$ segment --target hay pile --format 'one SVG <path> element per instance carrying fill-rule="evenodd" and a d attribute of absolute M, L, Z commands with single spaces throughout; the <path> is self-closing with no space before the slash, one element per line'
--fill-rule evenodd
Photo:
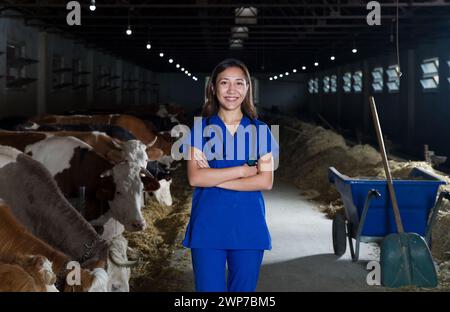
<path fill-rule="evenodd" d="M 276 178 L 291 181 L 298 187 L 306 198 L 317 202 L 321 211 L 331 218 L 344 208 L 339 194 L 334 187 L 328 180 L 328 167 L 334 167 L 341 173 L 351 177 L 359 177 L 386 178 L 381 160 L 381 155 L 377 150 L 368 145 L 357 145 L 352 147 L 347 145 L 343 137 L 330 130 L 300 121 L 294 118 L 284 118 L 270 121 L 273 124 L 287 125 L 280 128 L 280 165 L 276 173 Z M 439 290 L 450 290 L 450 203 L 445 199 L 433 230 L 433 237 L 432 252 L 435 259 L 440 265 L 439 275 L 440 283 Z M 394 179 L 406 179 L 413 168 L 419 167 L 436 174 L 442 179 L 446 180 L 448 184 L 440 189 L 450 191 L 450 178 L 442 173 L 435 171 L 428 162 L 401 161 L 389 160 L 390 168 Z"/>
<path fill-rule="evenodd" d="M 147 229 L 141 232 L 135 233 L 125 233 L 126 238 L 129 240 L 129 246 L 134 249 L 137 250 L 142 261 L 140 265 L 132 269 L 130 284 L 130 291 L 192 291 L 192 287 L 186 277 L 186 270 L 191 269 L 191 265 L 189 255 L 181 244 L 181 238 L 184 234 L 185 228 L 189 220 L 192 191 L 187 181 L 186 170 L 184 165 L 172 173 L 173 182 L 171 186 L 171 192 L 173 199 L 173 203 L 172 207 L 166 207 L 159 204 L 154 198 L 150 198 L 143 212 L 148 225 Z M 173 259 L 175 254 L 180 254 L 180 250 L 182 253 L 174 263 Z"/>

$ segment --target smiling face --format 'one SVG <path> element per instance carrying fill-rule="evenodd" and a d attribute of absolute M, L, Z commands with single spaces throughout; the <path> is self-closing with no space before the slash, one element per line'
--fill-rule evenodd
<path fill-rule="evenodd" d="M 225 70 L 218 74 L 214 88 L 214 91 L 222 109 L 233 111 L 239 108 L 244 100 L 248 90 L 248 83 L 245 74 L 241 68 L 237 67 L 230 67 L 225 69 Z"/>

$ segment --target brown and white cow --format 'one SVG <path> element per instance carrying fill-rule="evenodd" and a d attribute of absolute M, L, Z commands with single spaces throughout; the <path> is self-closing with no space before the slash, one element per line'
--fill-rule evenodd
<path fill-rule="evenodd" d="M 111 114 L 109 115 L 95 115 L 91 116 L 87 115 L 76 115 L 66 116 L 54 115 L 38 116 L 31 119 L 31 120 L 40 124 L 106 124 L 119 126 L 129 131 L 138 139 L 147 145 L 153 142 L 157 139 L 154 147 L 161 149 L 166 156 L 171 155 L 172 142 L 165 139 L 160 139 L 156 133 L 142 120 L 134 116 L 128 115 Z"/>
<path fill-rule="evenodd" d="M 101 132 L 89 132 L 67 131 L 60 131 L 56 132 L 47 132 L 44 134 L 65 137 L 71 136 L 77 138 L 91 146 L 100 154 L 110 160 L 116 163 L 125 160 L 135 161 L 145 167 L 146 162 L 151 158 L 149 157 L 158 159 L 161 158 L 159 150 L 153 147 L 154 141 L 146 145 L 145 145 L 138 140 L 132 140 L 125 142 L 118 141 Z"/>
<path fill-rule="evenodd" d="M 45 285 L 41 285 L 35 281 L 31 275 L 23 268 L 20 265 L 0 262 L 0 292 L 45 292 L 46 290 Z"/>
<path fill-rule="evenodd" d="M 16 255 L 10 263 L 4 263 L 0 264 L 0 290 L 5 291 L 29 291 L 26 289 L 35 289 L 31 291 L 44 292 L 51 292 L 58 291 L 55 286 L 56 280 L 56 276 L 53 271 L 51 262 L 45 257 L 41 255 Z M 23 270 L 27 273 L 25 274 L 20 270 Z M 10 290 L 5 290 L 5 288 L 10 288 Z"/>
<path fill-rule="evenodd" d="M 73 137 L 52 137 L 27 146 L 24 151 L 44 165 L 50 172 L 67 198 L 73 198 L 78 196 L 80 186 L 85 186 L 86 206 L 85 216 L 88 221 L 92 221 L 97 226 L 102 226 L 109 218 L 113 218 L 123 224 L 128 231 L 139 231 L 145 228 L 145 221 L 141 212 L 141 201 L 143 186 L 141 174 L 146 174 L 146 187 L 152 191 L 159 188 L 159 184 L 157 180 L 148 174 L 146 170 L 132 162 L 123 161 L 115 165 L 98 154 L 87 144 Z"/>
<path fill-rule="evenodd" d="M 33 142 L 36 138 L 42 139 L 33 133 L 21 132 L 0 132 L 0 144 L 8 144 L 9 146 L 23 148 L 23 151 L 31 154 L 33 158 L 44 164 L 57 181 L 60 187 L 68 199 L 78 197 L 80 187 L 84 186 L 86 190 L 86 217 L 89 221 L 98 219 L 95 225 L 100 226 L 112 217 L 124 224 L 127 230 L 136 231 L 145 228 L 145 222 L 140 211 L 141 207 L 140 200 L 142 196 L 142 186 L 141 179 L 145 182 L 146 190 L 153 191 L 159 189 L 159 183 L 148 172 L 132 162 L 121 162 L 115 165 L 96 153 L 90 146 L 75 138 L 57 137 L 48 137 L 41 141 Z M 144 173 L 146 177 L 139 177 Z"/>
<path fill-rule="evenodd" d="M 18 257 L 22 257 L 26 254 L 35 254 L 44 256 L 52 262 L 53 270 L 59 277 L 63 282 L 65 277 L 68 272 L 66 265 L 72 260 L 69 256 L 54 248 L 31 233 L 18 221 L 16 216 L 12 213 L 10 208 L 4 202 L 0 202 L 0 258 L 3 262 L 10 263 L 14 263 Z M 19 285 L 14 285 L 14 279 L 21 279 L 25 288 L 20 291 L 37 291 L 30 288 L 33 284 L 30 278 L 33 278 L 21 267 L 16 264 L 3 267 L 3 273 L 8 274 L 4 277 L 12 278 L 11 283 L 8 287 L 22 287 Z M 80 289 L 86 291 L 93 290 L 91 286 L 96 285 L 96 291 L 106 291 L 106 284 L 98 288 L 98 276 L 106 274 L 103 270 L 103 274 L 94 273 L 86 269 L 82 269 Z M 4 164 L 6 162 L 2 156 L 0 163 Z M 58 221 L 55 219 L 53 223 Z M 50 224 L 52 222 L 46 221 Z M 77 239 L 77 237 L 71 239 Z"/>
<path fill-rule="evenodd" d="M 116 163 L 121 161 L 130 159 L 149 160 L 159 160 L 163 154 L 163 153 L 160 149 L 153 146 L 155 141 L 145 145 L 139 143 L 139 140 L 132 140 L 125 142 L 118 141 L 101 132 L 62 131 L 54 132 L 19 131 L 9 131 L 1 130 L 0 133 L 1 144 L 9 146 L 16 146 L 18 149 L 23 150 L 25 146 L 52 136 L 71 136 L 77 138 L 91 146 L 100 154 L 109 160 Z M 145 150 L 146 156 L 142 154 L 142 150 Z"/>

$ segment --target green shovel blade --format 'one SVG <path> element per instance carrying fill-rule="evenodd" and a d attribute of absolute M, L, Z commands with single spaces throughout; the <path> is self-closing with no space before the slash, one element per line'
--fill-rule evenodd
<path fill-rule="evenodd" d="M 415 233 L 396 233 L 387 235 L 383 240 L 381 246 L 381 284 L 386 287 L 396 288 L 404 286 L 431 287 L 436 287 L 438 283 L 436 271 L 430 251 L 424 239 L 419 235 Z"/>

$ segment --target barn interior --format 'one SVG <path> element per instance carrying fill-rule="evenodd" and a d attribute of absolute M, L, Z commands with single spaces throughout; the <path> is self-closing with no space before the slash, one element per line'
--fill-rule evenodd
<path fill-rule="evenodd" d="M 422 181 L 417 189 L 398 197 L 400 209 L 404 198 L 422 192 L 427 200 L 424 208 L 422 236 L 430 232 L 429 246 L 437 272 L 438 285 L 431 290 L 450 291 L 450 194 L 450 159 L 450 125 L 448 121 L 450 96 L 450 0 L 387 0 L 383 1 L 333 0 L 228 1 L 224 0 L 87 0 L 71 1 L 49 0 L 0 0 L 0 146 L 10 146 L 26 153 L 26 143 L 11 138 L 16 133 L 47 131 L 62 131 L 61 122 L 47 122 L 45 116 L 92 116 L 110 116 L 98 123 L 123 127 L 120 121 L 113 123 L 112 115 L 133 116 L 152 130 L 152 139 L 141 139 L 137 130 L 124 128 L 126 132 L 147 146 L 157 136 L 153 151 L 162 153 L 148 162 L 166 174 L 159 182 L 164 195 L 153 190 L 143 194 L 145 229 L 131 231 L 113 219 L 94 228 L 102 238 L 125 237 L 128 247 L 122 250 L 120 264 L 123 286 L 109 285 L 107 291 L 194 291 L 194 281 L 190 250 L 181 245 L 190 218 L 193 189 L 189 184 L 185 161 L 168 161 L 175 138 L 169 133 L 176 124 L 192 126 L 193 116 L 199 116 L 205 100 L 205 87 L 215 66 L 224 59 L 235 58 L 245 63 L 250 71 L 254 103 L 260 119 L 271 126 L 281 149 L 272 191 L 265 191 L 267 222 L 272 237 L 273 249 L 265 253 L 257 291 L 389 291 L 393 289 L 367 283 L 367 263 L 380 258 L 379 244 L 362 242 L 356 262 L 350 241 L 359 244 L 355 237 L 345 238 L 352 230 L 349 226 L 349 211 L 344 194 L 330 176 L 330 166 L 350 179 L 386 179 L 370 106 L 370 96 L 375 99 L 390 167 L 394 180 Z M 83 216 L 84 190 L 76 196 L 65 196 L 76 210 Z M 442 184 L 431 193 L 419 188 L 431 180 Z M 417 168 L 431 174 L 421 180 L 411 175 Z M 402 287 L 407 291 L 430 291 L 428 287 Z M 88 124 L 79 120 L 68 122 L 72 125 Z M 54 125 L 55 129 L 36 129 L 45 125 Z M 0 158 L 0 171 L 8 163 Z M 6 261 L 0 253 L 0 267 Z"/>

